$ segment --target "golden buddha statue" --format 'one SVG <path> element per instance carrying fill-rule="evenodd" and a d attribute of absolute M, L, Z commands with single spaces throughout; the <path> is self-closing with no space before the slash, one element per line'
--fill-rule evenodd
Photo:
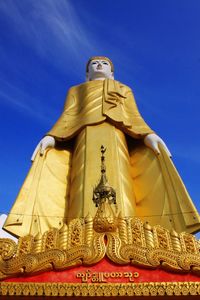
<path fill-rule="evenodd" d="M 125 218 L 136 216 L 153 225 L 159 224 L 167 229 L 174 229 L 178 232 L 185 231 L 192 233 L 200 231 L 200 220 L 198 212 L 189 196 L 183 183 L 173 164 L 170 153 L 165 144 L 144 121 L 137 108 L 132 91 L 129 87 L 114 79 L 114 68 L 112 62 L 107 57 L 92 57 L 87 64 L 87 82 L 70 88 L 65 103 L 63 113 L 53 127 L 41 141 L 36 148 L 33 155 L 33 163 L 16 200 L 4 225 L 5 230 L 16 236 L 20 236 L 41 234 L 53 227 L 60 228 L 74 218 L 83 218 L 90 214 L 94 219 L 97 209 L 92 200 L 94 187 L 98 184 L 100 173 L 100 167 L 99 152 L 102 144 L 106 147 L 106 171 L 109 182 L 116 192 L 116 215 Z"/>

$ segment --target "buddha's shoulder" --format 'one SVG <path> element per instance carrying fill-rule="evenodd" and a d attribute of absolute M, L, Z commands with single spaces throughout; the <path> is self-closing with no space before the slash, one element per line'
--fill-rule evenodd
<path fill-rule="evenodd" d="M 68 94 L 70 92 L 74 92 L 80 88 L 84 83 L 82 83 L 77 85 L 71 86 L 68 90 Z"/>
<path fill-rule="evenodd" d="M 119 81 L 115 81 L 118 85 L 120 89 L 122 92 L 123 94 L 124 92 L 127 96 L 127 94 L 132 93 L 132 89 L 130 87 L 123 83 Z"/>
<path fill-rule="evenodd" d="M 121 88 L 123 88 L 127 90 L 130 90 L 131 92 L 131 88 L 125 84 L 119 81 L 115 81 L 119 83 L 117 84 L 119 84 Z"/>

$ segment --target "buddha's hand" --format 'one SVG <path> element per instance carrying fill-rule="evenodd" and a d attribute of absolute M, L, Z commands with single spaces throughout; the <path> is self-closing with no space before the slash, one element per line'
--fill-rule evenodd
<path fill-rule="evenodd" d="M 151 149 L 158 155 L 160 154 L 159 145 L 160 143 L 163 146 L 168 156 L 171 158 L 172 156 L 168 148 L 163 140 L 157 135 L 153 133 L 152 134 L 148 134 L 144 139 L 144 141 L 145 145 Z"/>
<path fill-rule="evenodd" d="M 41 157 L 44 153 L 45 149 L 49 148 L 53 148 L 55 145 L 55 138 L 51 136 L 45 136 L 38 144 L 35 149 L 32 155 L 31 160 L 32 161 L 34 161 L 36 155 L 39 150 Z"/>

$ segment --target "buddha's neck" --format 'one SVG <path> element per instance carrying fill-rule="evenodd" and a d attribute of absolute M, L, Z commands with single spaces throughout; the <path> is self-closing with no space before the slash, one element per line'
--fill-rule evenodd
<path fill-rule="evenodd" d="M 96 81 L 98 80 L 101 80 L 102 81 L 106 79 L 105 77 L 101 77 L 97 78 L 91 79 Z"/>
<path fill-rule="evenodd" d="M 115 78 L 110 78 L 100 77 L 96 77 L 98 78 L 93 78 L 89 80 L 91 81 L 95 81 L 99 80 L 104 81 L 106 79 L 113 79 Z"/>

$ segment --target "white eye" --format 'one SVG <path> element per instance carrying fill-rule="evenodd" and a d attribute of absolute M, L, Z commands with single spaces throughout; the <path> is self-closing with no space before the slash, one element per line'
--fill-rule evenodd
<path fill-rule="evenodd" d="M 108 63 L 106 62 L 101 62 L 105 65 L 108 65 Z"/>
<path fill-rule="evenodd" d="M 92 66 L 93 65 L 97 64 L 97 62 L 92 62 Z"/>

